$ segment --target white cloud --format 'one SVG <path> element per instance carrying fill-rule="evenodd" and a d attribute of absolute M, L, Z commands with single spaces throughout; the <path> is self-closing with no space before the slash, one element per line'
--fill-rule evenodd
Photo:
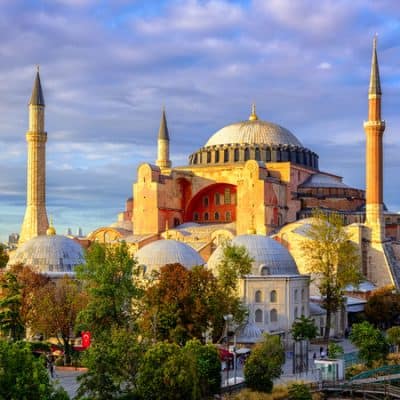
<path fill-rule="evenodd" d="M 332 68 L 332 65 L 328 62 L 322 62 L 317 65 L 317 69 L 328 70 Z"/>

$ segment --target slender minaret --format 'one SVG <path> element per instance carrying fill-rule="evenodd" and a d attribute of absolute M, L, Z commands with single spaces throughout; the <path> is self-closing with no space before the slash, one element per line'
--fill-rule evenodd
<path fill-rule="evenodd" d="M 166 118 L 165 108 L 163 108 L 158 136 L 158 158 L 155 164 L 161 168 L 171 168 L 171 162 L 169 158 L 169 140 L 170 142 L 169 136 Z"/>
<path fill-rule="evenodd" d="M 46 210 L 46 201 L 45 197 L 46 191 L 46 167 L 45 150 L 47 138 L 47 134 L 45 131 L 45 104 L 43 95 L 38 66 L 31 97 L 29 103 L 29 129 L 25 136 L 28 144 L 27 165 L 27 201 L 25 215 L 21 231 L 19 243 L 23 243 L 28 240 L 39 235 L 45 234 L 49 225 Z"/>
<path fill-rule="evenodd" d="M 383 149 L 382 140 L 385 127 L 385 123 L 381 118 L 381 96 L 382 96 L 376 46 L 376 35 L 373 40 L 373 46 L 370 82 L 368 96 L 369 103 L 368 114 L 368 120 L 364 122 L 364 127 L 366 135 L 366 223 L 371 230 L 371 241 L 383 241 L 385 237 L 383 214 Z"/>

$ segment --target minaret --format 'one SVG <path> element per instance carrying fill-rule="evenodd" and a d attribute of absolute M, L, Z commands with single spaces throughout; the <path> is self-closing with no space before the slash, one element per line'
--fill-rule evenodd
<path fill-rule="evenodd" d="M 165 111 L 163 107 L 158 136 L 158 158 L 155 164 L 161 168 L 171 168 L 171 162 L 169 158 L 169 140 L 170 142 Z"/>
<path fill-rule="evenodd" d="M 19 242 L 20 244 L 30 239 L 39 235 L 45 234 L 49 225 L 46 210 L 46 201 L 45 197 L 46 191 L 46 166 L 45 151 L 47 136 L 44 125 L 45 119 L 45 104 L 43 95 L 38 66 L 31 97 L 29 103 L 29 129 L 25 136 L 28 144 L 27 167 L 27 201 L 25 215 L 21 231 Z"/>
<path fill-rule="evenodd" d="M 381 118 L 381 96 L 382 96 L 376 46 L 376 35 L 373 40 L 373 45 L 371 69 L 370 82 L 368 96 L 369 107 L 368 110 L 368 120 L 364 122 L 364 127 L 366 135 L 366 225 L 370 227 L 371 231 L 371 241 L 383 241 L 385 237 L 383 214 L 383 149 L 382 140 L 385 127 L 385 123 Z"/>

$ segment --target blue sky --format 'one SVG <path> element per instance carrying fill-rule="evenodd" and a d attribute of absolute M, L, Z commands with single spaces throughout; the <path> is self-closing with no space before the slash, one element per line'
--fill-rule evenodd
<path fill-rule="evenodd" d="M 373 33 L 378 33 L 378 46 L 383 95 L 383 115 L 387 126 L 384 137 L 385 151 L 384 201 L 392 211 L 400 211 L 399 187 L 400 121 L 400 1 L 282 0 L 215 1 L 185 0 L 144 1 L 138 0 L 0 0 L 0 240 L 5 240 L 10 232 L 19 232 L 25 205 L 25 177 L 27 106 L 33 82 L 36 64 L 40 64 L 42 81 L 46 103 L 47 155 L 47 207 L 60 234 L 70 226 L 75 232 L 80 225 L 85 232 L 112 223 L 132 192 L 138 164 L 156 158 L 156 139 L 162 105 L 166 106 L 171 142 L 171 157 L 174 165 L 186 165 L 188 155 L 203 145 L 214 132 L 227 124 L 248 118 L 251 102 L 255 100 L 259 117 L 279 124 L 291 130 L 305 146 L 320 154 L 320 169 L 344 176 L 345 183 L 364 189 L 364 139 L 363 122 L 367 116 L 367 95 Z"/>

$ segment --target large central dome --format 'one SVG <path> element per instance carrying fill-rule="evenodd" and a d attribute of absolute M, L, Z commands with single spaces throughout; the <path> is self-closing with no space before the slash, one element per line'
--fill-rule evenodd
<path fill-rule="evenodd" d="M 267 121 L 263 121 L 256 119 L 258 120 L 249 120 L 235 123 L 224 127 L 211 136 L 205 145 L 205 147 L 217 145 L 238 144 L 273 145 L 291 145 L 299 147 L 303 147 L 300 141 L 288 130 L 279 125 Z"/>

